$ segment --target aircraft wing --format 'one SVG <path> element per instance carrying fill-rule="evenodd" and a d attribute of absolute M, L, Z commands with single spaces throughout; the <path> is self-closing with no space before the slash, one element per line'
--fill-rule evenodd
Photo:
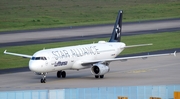
<path fill-rule="evenodd" d="M 97 60 L 88 61 L 84 61 L 80 64 L 87 66 L 86 65 L 90 64 L 99 63 L 109 62 L 116 61 L 126 61 L 132 59 L 136 59 L 140 58 L 145 59 L 149 57 L 154 57 L 163 56 L 172 55 L 176 56 L 176 51 L 173 53 L 162 54 L 148 55 L 137 56 L 127 57 L 115 58 L 111 59 L 107 59 Z"/>
<path fill-rule="evenodd" d="M 21 54 L 8 52 L 7 52 L 5 49 L 4 54 L 14 55 L 15 56 L 19 56 L 25 58 L 32 58 L 32 56 L 30 55 Z"/>

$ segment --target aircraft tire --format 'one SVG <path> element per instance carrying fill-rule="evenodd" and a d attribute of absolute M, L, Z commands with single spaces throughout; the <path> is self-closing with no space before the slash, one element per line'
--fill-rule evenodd
<path fill-rule="evenodd" d="M 46 83 L 46 79 L 41 79 L 41 83 Z"/>
<path fill-rule="evenodd" d="M 95 75 L 95 78 L 99 78 L 99 75 Z"/>
<path fill-rule="evenodd" d="M 66 78 L 66 72 L 64 71 L 63 70 L 61 74 L 62 78 Z"/>
<path fill-rule="evenodd" d="M 57 77 L 60 78 L 61 78 L 62 72 L 60 71 L 57 72 Z"/>
<path fill-rule="evenodd" d="M 104 78 L 104 75 L 100 75 L 100 78 Z"/>

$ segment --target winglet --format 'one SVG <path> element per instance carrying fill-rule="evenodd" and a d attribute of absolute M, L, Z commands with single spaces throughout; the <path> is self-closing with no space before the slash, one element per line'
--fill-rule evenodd
<path fill-rule="evenodd" d="M 4 53 L 5 54 L 7 50 L 5 50 Z"/>
<path fill-rule="evenodd" d="M 172 54 L 175 56 L 176 56 L 176 51 Z"/>

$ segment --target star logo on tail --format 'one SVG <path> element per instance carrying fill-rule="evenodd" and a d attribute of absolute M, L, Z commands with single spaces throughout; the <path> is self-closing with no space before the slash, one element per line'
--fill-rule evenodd
<path fill-rule="evenodd" d="M 116 34 L 116 38 L 119 38 L 120 36 L 120 30 L 121 28 L 119 26 L 118 24 L 115 30 Z"/>

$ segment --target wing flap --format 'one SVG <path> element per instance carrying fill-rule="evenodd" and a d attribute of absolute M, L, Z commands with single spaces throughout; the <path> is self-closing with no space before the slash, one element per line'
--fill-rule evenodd
<path fill-rule="evenodd" d="M 5 50 L 4 53 L 5 54 L 11 55 L 18 56 L 25 58 L 32 58 L 32 56 L 30 55 L 21 54 L 15 53 L 7 52 L 7 50 Z"/>

